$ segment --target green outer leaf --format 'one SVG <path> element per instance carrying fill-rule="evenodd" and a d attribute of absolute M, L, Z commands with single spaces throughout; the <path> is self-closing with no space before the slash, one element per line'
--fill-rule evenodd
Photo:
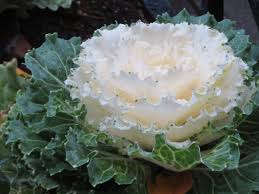
<path fill-rule="evenodd" d="M 12 190 L 18 190 L 26 184 L 32 187 L 41 187 L 47 190 L 64 187 L 64 184 L 59 177 L 63 172 L 75 170 L 65 161 L 65 150 L 64 146 L 65 140 L 65 135 L 70 128 L 81 125 L 79 120 L 85 117 L 86 111 L 84 107 L 78 106 L 78 102 L 71 99 L 68 90 L 60 88 L 59 82 L 63 82 L 66 77 L 66 71 L 70 72 L 70 68 L 75 67 L 71 58 L 77 55 L 79 51 L 80 39 L 74 38 L 67 40 L 58 39 L 56 34 L 52 35 L 47 35 L 47 40 L 40 49 L 36 49 L 26 55 L 27 66 L 33 67 L 33 76 L 26 88 L 22 89 L 19 93 L 17 98 L 17 102 L 12 108 L 9 114 L 8 121 L 2 129 L 6 136 L 6 142 L 12 154 L 9 158 L 11 164 L 15 164 L 17 168 L 12 170 L 15 175 L 13 179 Z M 59 65 L 67 65 L 62 68 L 49 60 L 55 60 L 60 62 Z M 78 169 L 76 177 L 82 176 Z M 52 80 L 47 78 L 46 75 L 52 75 Z M 3 165 L 0 169 L 6 172 L 6 169 Z M 25 173 L 29 178 L 23 179 Z M 39 60 L 43 66 L 38 65 Z M 56 94 L 54 98 L 50 93 Z M 34 79 L 36 74 L 38 79 Z M 49 84 L 54 84 L 55 81 L 56 86 Z M 69 103 L 65 103 L 67 100 Z"/>
<path fill-rule="evenodd" d="M 13 129 L 8 133 L 8 137 L 6 141 L 6 144 L 13 143 L 18 142 L 16 141 L 22 140 L 22 141 L 26 139 L 28 134 L 28 132 L 26 130 L 24 125 L 21 121 L 17 120 L 11 120 L 13 121 L 9 121 L 9 123 L 7 124 L 9 124 L 8 128 Z"/>
<path fill-rule="evenodd" d="M 197 17 L 191 16 L 189 22 L 195 24 L 201 24 L 206 25 L 211 27 L 215 27 L 213 26 L 217 25 L 217 22 L 214 16 L 208 13 L 204 15 L 202 15 Z"/>
<path fill-rule="evenodd" d="M 18 92 L 16 100 L 17 100 L 17 104 L 21 111 L 24 115 L 30 115 L 44 110 L 44 105 L 43 107 L 42 102 L 46 100 L 47 98 L 46 94 L 39 90 L 38 92 L 38 89 L 39 85 L 33 85 L 31 84 L 29 88 L 28 86 L 25 90 L 21 91 Z"/>
<path fill-rule="evenodd" d="M 72 67 L 74 67 L 74 63 L 71 60 L 76 57 L 79 51 L 80 42 L 81 42 L 80 38 L 73 38 L 67 41 L 62 40 L 57 38 L 57 34 L 47 34 L 46 37 L 46 42 L 43 43 L 41 47 L 36 50 L 34 49 L 25 55 L 25 61 L 26 65 L 32 72 L 32 76 L 34 80 L 43 82 L 47 87 L 48 85 L 49 90 L 62 88 L 67 89 L 64 82 L 69 74 Z"/>
<path fill-rule="evenodd" d="M 207 25 L 211 27 L 214 27 L 217 23 L 217 22 L 214 16 L 208 13 L 207 14 L 195 17 L 196 16 L 190 16 L 190 14 L 185 10 L 187 9 L 183 9 L 182 11 L 177 14 L 177 15 L 173 17 L 169 16 L 169 14 L 165 13 L 160 16 L 157 16 L 156 21 L 156 22 L 161 23 L 167 23 L 178 24 L 184 22 L 196 24 L 202 24 Z"/>
<path fill-rule="evenodd" d="M 234 169 L 238 167 L 239 163 L 240 154 L 239 147 L 242 142 L 242 141 L 238 133 L 236 134 L 230 135 L 226 137 L 218 144 L 212 149 L 208 152 L 202 156 L 202 163 L 208 167 L 210 169 L 214 171 L 221 171 L 225 169 Z"/>
<path fill-rule="evenodd" d="M 105 29 L 108 30 L 112 30 L 118 26 L 119 24 L 118 25 L 117 20 L 114 24 L 106 25 L 105 25 L 99 29 L 95 30 L 93 34 L 93 36 L 101 36 L 101 31 Z"/>
<path fill-rule="evenodd" d="M 193 188 L 190 194 L 199 194 L 203 193 L 210 194 L 239 194 L 255 194 L 255 191 L 259 191 L 259 155 L 258 151 L 241 160 L 239 167 L 235 169 L 227 171 L 219 172 L 212 172 L 206 171 L 206 169 L 198 171 L 193 172 L 193 177 L 194 183 Z"/>
<path fill-rule="evenodd" d="M 242 56 L 242 53 L 246 52 L 245 51 L 250 45 L 251 44 L 249 40 L 249 36 L 247 35 L 245 35 L 241 33 L 237 32 L 233 39 L 232 38 L 229 42 L 229 44 L 233 50 L 236 56 Z"/>
<path fill-rule="evenodd" d="M 135 163 L 135 166 L 133 160 L 128 160 L 128 162 L 126 158 L 121 158 L 121 159 L 116 157 L 112 158 L 113 157 L 94 157 L 90 162 L 88 165 L 88 172 L 91 184 L 94 186 L 101 184 L 108 181 L 113 178 L 114 178 L 116 183 L 121 184 L 131 184 L 137 179 L 136 175 L 138 174 L 138 170 L 142 168 L 137 164 L 139 163 Z"/>
<path fill-rule="evenodd" d="M 46 176 L 45 173 L 41 174 L 40 173 L 35 177 L 35 181 L 40 185 L 47 190 L 50 190 L 58 187 L 59 186 L 58 183 L 51 178 Z"/>
<path fill-rule="evenodd" d="M 147 171 L 148 167 L 144 167 L 141 163 L 113 153 L 106 149 L 113 146 L 116 145 L 116 142 L 110 142 L 111 138 L 109 135 L 102 133 L 94 133 L 84 134 L 77 130 L 70 129 L 69 134 L 65 137 L 67 138 L 66 147 L 66 160 L 75 168 L 83 165 L 88 163 L 87 167 L 88 169 L 89 181 L 94 187 L 98 185 L 106 182 L 112 179 L 114 179 L 117 184 L 121 185 L 125 185 L 131 184 L 137 180 L 136 189 L 141 190 L 144 184 L 145 186 L 145 180 L 148 175 Z M 101 144 L 105 142 L 109 144 L 107 145 Z"/>
<path fill-rule="evenodd" d="M 155 144 L 154 148 L 153 148 L 152 152 L 147 152 L 140 148 L 137 144 L 128 146 L 128 155 L 134 158 L 141 158 L 152 162 L 162 166 L 168 169 L 177 171 L 181 171 L 189 169 L 200 163 L 200 149 L 198 145 L 199 144 L 189 142 L 177 143 L 171 143 L 166 141 L 166 139 L 165 135 L 161 134 L 160 135 L 156 135 Z"/>
<path fill-rule="evenodd" d="M 119 185 L 128 185 L 133 184 L 127 188 L 131 190 L 135 193 L 142 194 L 147 193 L 146 182 L 150 170 L 148 166 L 144 166 L 139 162 L 116 155 L 107 154 L 98 154 L 90 160 L 89 164 L 87 165 L 89 178 L 90 183 L 95 187 L 96 186 L 112 179 Z M 135 188 L 130 188 L 133 186 Z"/>
<path fill-rule="evenodd" d="M 179 143 L 166 141 L 166 137 L 162 134 L 156 136 L 156 144 L 151 152 L 146 151 L 141 148 L 136 144 L 129 145 L 128 150 L 128 155 L 134 158 L 140 158 L 151 162 L 161 166 L 167 169 L 175 171 L 182 171 L 186 170 L 191 169 L 201 163 L 208 167 L 210 169 L 214 171 L 221 171 L 225 169 L 235 169 L 238 165 L 240 156 L 239 147 L 242 141 L 238 133 L 228 135 L 224 138 L 213 148 L 201 154 L 200 148 L 198 144 L 194 142 L 185 142 Z"/>
<path fill-rule="evenodd" d="M 89 162 L 90 158 L 89 157 L 90 152 L 81 145 L 78 142 L 77 135 L 76 131 L 72 130 L 70 130 L 66 136 L 67 141 L 66 141 L 65 145 L 66 155 L 66 160 L 69 164 L 75 168 L 76 168 L 85 164 Z"/>
<path fill-rule="evenodd" d="M 235 22 L 228 19 L 225 19 L 221 21 L 217 23 L 217 24 L 213 27 L 219 31 L 224 33 L 229 40 L 230 40 L 234 37 L 235 33 L 234 29 L 233 29 Z"/>
<path fill-rule="evenodd" d="M 58 90 L 50 91 L 48 98 L 49 98 L 47 104 L 45 104 L 45 108 L 47 109 L 47 117 L 53 117 L 57 115 L 57 113 L 62 113 L 60 112 L 74 115 L 74 107 L 78 107 L 79 100 L 71 100 L 70 98 L 70 94 L 69 92 L 64 90 L 65 89 L 56 89 Z M 83 117 L 80 119 L 84 119 L 85 115 L 77 115 L 76 118 Z"/>
<path fill-rule="evenodd" d="M 21 142 L 19 147 L 21 151 L 24 155 L 28 155 L 32 153 L 32 152 L 36 150 L 40 150 L 44 148 L 47 144 L 47 142 L 39 138 L 35 139 L 29 139 L 27 138 L 26 140 Z"/>
<path fill-rule="evenodd" d="M 188 22 L 190 21 L 190 17 L 191 17 L 189 13 L 185 10 L 187 9 L 183 9 L 183 10 L 176 15 L 177 16 L 172 17 L 167 13 L 162 14 L 161 16 L 157 16 L 156 21 L 156 22 L 161 23 L 169 23 L 176 24 L 184 22 Z"/>

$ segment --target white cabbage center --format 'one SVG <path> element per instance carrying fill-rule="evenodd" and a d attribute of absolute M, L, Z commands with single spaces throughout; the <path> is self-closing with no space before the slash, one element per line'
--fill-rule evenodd
<path fill-rule="evenodd" d="M 167 138 L 172 141 L 183 141 L 199 133 L 210 123 L 218 127 L 222 126 L 233 118 L 231 112 L 235 106 L 241 106 L 243 102 L 240 95 L 247 89 L 243 82 L 243 73 L 247 66 L 240 58 L 234 56 L 232 49 L 226 44 L 228 40 L 225 35 L 204 25 L 198 25 L 183 23 L 174 25 L 153 23 L 149 24 L 139 22 L 131 26 L 121 25 L 112 30 L 99 30 L 101 36 L 92 37 L 83 43 L 80 55 L 76 62 L 80 66 L 73 71 L 66 84 L 72 86 L 71 93 L 72 98 L 79 98 L 83 104 L 86 104 L 88 112 L 87 121 L 96 126 L 101 130 L 106 130 L 115 135 L 122 136 L 150 148 L 154 142 L 154 136 L 158 133 L 166 133 Z"/>

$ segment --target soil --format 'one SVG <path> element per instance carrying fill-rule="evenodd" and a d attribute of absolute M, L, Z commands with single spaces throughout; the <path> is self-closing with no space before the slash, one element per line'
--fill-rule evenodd
<path fill-rule="evenodd" d="M 116 22 L 121 23 L 131 23 L 140 20 L 147 22 L 152 22 L 157 14 L 160 14 L 166 11 L 173 15 L 177 13 L 185 7 L 194 15 L 199 15 L 206 12 L 208 10 L 202 6 L 201 0 L 197 0 L 195 5 L 190 0 L 160 0 L 158 4 L 156 0 L 74 0 L 72 7 L 68 9 L 63 9 L 61 8 L 57 11 L 53 11 L 45 9 L 34 8 L 26 11 L 21 9 L 15 10 L 8 10 L 0 14 L 0 63 L 11 59 L 15 57 L 18 59 L 20 65 L 22 65 L 24 53 L 29 49 L 39 47 L 45 39 L 45 34 L 56 32 L 63 38 L 68 39 L 74 36 L 80 36 L 83 40 L 91 37 L 94 31 L 102 26 L 111 24 Z M 238 21 L 238 26 L 245 28 L 248 33 L 252 36 L 252 40 L 258 42 L 258 30 L 255 25 L 252 25 L 253 19 L 252 13 L 248 14 L 250 10 L 248 2 L 246 8 L 241 10 L 235 9 L 234 13 L 231 6 L 236 3 L 230 3 L 225 5 L 225 15 L 229 18 Z M 215 10 L 209 10 L 213 15 Z M 237 0 L 239 1 L 244 3 L 243 0 Z M 239 14 L 236 14 L 236 10 Z"/>
<path fill-rule="evenodd" d="M 94 31 L 102 26 L 111 24 L 116 22 L 121 23 L 130 23 L 138 21 L 139 19 L 146 22 L 150 22 L 154 19 L 145 8 L 142 0 L 75 0 L 71 8 L 67 9 L 63 9 L 61 8 L 56 12 L 46 9 L 43 10 L 38 8 L 34 8 L 26 11 L 26 15 L 22 14 L 16 10 L 9 10 L 1 14 L 0 21 L 1 30 L 0 31 L 0 63 L 4 60 L 9 60 L 14 57 L 18 57 L 22 63 L 21 51 L 17 54 L 16 50 L 24 50 L 24 48 L 37 47 L 41 45 L 45 38 L 45 34 L 50 33 L 57 32 L 60 37 L 68 39 L 74 36 L 80 36 L 83 40 L 91 37 Z M 13 47 L 21 47 L 21 49 L 13 49 Z M 15 41 L 22 39 L 23 41 Z"/>

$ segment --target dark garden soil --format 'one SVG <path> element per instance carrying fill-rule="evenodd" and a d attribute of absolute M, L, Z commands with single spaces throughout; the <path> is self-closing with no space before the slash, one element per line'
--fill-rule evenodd
<path fill-rule="evenodd" d="M 44 40 L 45 33 L 50 33 L 57 32 L 60 37 L 68 39 L 74 36 L 80 36 L 83 40 L 91 37 L 94 31 L 106 24 L 108 25 L 116 22 L 121 23 L 131 23 L 140 20 L 148 22 L 152 21 L 154 19 L 145 8 L 142 0 L 75 0 L 71 8 L 69 9 L 60 9 L 56 12 L 46 9 L 43 10 L 36 8 L 27 11 L 25 15 L 13 10 L 6 11 L 0 15 L 0 63 L 4 60 L 9 60 L 14 57 L 18 58 L 22 62 L 23 55 L 27 49 L 40 46 Z"/>
<path fill-rule="evenodd" d="M 68 9 L 63 9 L 61 8 L 57 11 L 52 11 L 48 9 L 44 9 L 34 8 L 30 10 L 23 11 L 19 10 L 7 10 L 0 14 L 0 63 L 7 61 L 15 57 L 18 59 L 20 65 L 22 64 L 24 55 L 28 49 L 34 48 L 41 45 L 45 38 L 45 34 L 56 32 L 63 38 L 68 39 L 74 36 L 80 36 L 83 40 L 91 37 L 94 31 L 102 26 L 111 24 L 116 22 L 121 23 L 131 23 L 140 20 L 147 22 L 150 22 L 154 20 L 155 15 L 163 13 L 165 11 L 173 15 L 177 13 L 185 7 L 194 15 L 199 15 L 208 11 L 208 8 L 203 8 L 201 3 L 198 7 L 188 0 L 162 0 L 158 1 L 146 0 L 74 0 L 72 7 Z M 239 26 L 244 27 L 254 39 L 259 30 L 254 28 L 256 27 L 244 26 L 247 22 L 243 22 L 238 21 Z M 231 19 L 231 8 L 226 4 L 225 9 L 226 15 Z M 247 16 L 247 13 L 243 13 L 241 17 L 241 21 L 246 21 L 244 16 L 251 19 L 252 15 Z M 257 16 L 256 6 L 252 6 L 255 16 Z M 217 10 L 210 10 L 210 12 L 215 14 Z M 172 5 L 167 3 L 173 1 Z M 249 4 L 246 9 L 247 11 L 249 8 Z"/>

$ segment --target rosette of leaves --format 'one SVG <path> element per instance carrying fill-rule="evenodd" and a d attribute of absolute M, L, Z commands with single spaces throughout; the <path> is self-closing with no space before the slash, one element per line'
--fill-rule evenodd
<path fill-rule="evenodd" d="M 12 192 L 28 193 L 32 192 L 41 193 L 126 193 L 147 194 L 146 183 L 147 177 L 158 169 L 155 164 L 167 169 L 181 171 L 190 169 L 194 177 L 194 187 L 190 193 L 218 194 L 223 193 L 254 193 L 259 190 L 258 135 L 258 116 L 257 111 L 252 111 L 258 107 L 258 93 L 255 93 L 245 108 L 241 110 L 237 107 L 233 124 L 224 127 L 216 130 L 212 124 L 204 129 L 210 133 L 223 133 L 222 137 L 216 141 L 204 147 L 198 144 L 194 136 L 186 143 L 172 143 L 162 134 L 156 135 L 154 147 L 150 150 L 146 150 L 136 143 L 123 138 L 113 136 L 108 133 L 101 132 L 93 126 L 86 122 L 87 108 L 79 100 L 70 98 L 70 89 L 64 82 L 76 65 L 72 60 L 79 55 L 81 42 L 79 38 L 73 38 L 69 40 L 59 39 L 56 34 L 48 34 L 42 46 L 27 53 L 25 57 L 26 66 L 32 71 L 32 77 L 28 86 L 19 92 L 14 105 L 8 115 L 8 120 L 1 129 L 4 134 L 5 143 L 9 152 L 3 157 L 6 162 L 2 163 L 0 167 L 9 183 Z M 157 18 L 157 23 L 171 23 L 175 24 L 184 22 L 207 25 L 225 34 L 228 38 L 228 43 L 232 48 L 237 56 L 241 57 L 249 66 L 247 73 L 247 83 L 256 82 L 259 55 L 258 46 L 251 43 L 248 36 L 241 30 L 234 29 L 232 21 L 228 20 L 217 22 L 213 16 L 209 14 L 197 17 L 191 16 L 184 10 L 174 17 L 165 14 Z"/>

